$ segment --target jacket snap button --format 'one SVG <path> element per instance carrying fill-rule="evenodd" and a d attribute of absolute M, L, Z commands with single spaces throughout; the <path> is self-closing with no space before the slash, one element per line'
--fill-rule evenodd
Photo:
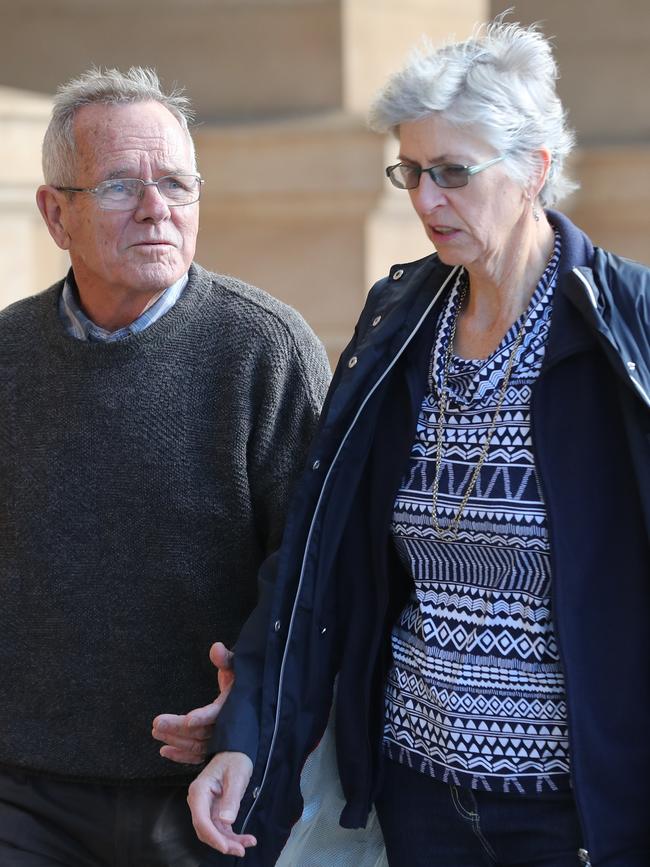
<path fill-rule="evenodd" d="M 260 791 L 260 788 L 259 787 L 255 787 L 252 792 L 252 796 L 255 800 L 258 796 Z"/>
<path fill-rule="evenodd" d="M 636 369 L 636 363 L 632 361 L 628 361 L 627 364 L 627 368 L 631 371 L 637 370 Z"/>
<path fill-rule="evenodd" d="M 398 269 L 393 273 L 392 278 L 394 280 L 398 280 L 402 277 L 404 273 L 403 269 Z"/>
<path fill-rule="evenodd" d="M 353 356 L 349 359 L 348 364 L 348 368 L 352 368 L 357 364 L 358 358 L 357 360 L 357 356 Z"/>
<path fill-rule="evenodd" d="M 375 327 L 380 323 L 382 317 L 380 316 L 382 315 L 377 315 L 372 321 L 372 326 Z"/>
<path fill-rule="evenodd" d="M 319 461 L 318 459 L 313 462 L 312 467 L 313 470 L 317 470 L 320 466 L 320 459 Z"/>
<path fill-rule="evenodd" d="M 274 628 L 275 632 L 278 632 L 280 630 L 281 626 L 281 622 L 280 620 L 276 620 L 274 624 Z"/>
<path fill-rule="evenodd" d="M 320 633 L 321 635 L 325 635 L 327 631 L 327 627 L 325 626 L 321 628 Z"/>

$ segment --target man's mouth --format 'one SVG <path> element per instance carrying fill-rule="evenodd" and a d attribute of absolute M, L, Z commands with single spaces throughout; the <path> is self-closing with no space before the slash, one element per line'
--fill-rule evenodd
<path fill-rule="evenodd" d="M 157 240 L 145 241 L 136 242 L 131 246 L 141 248 L 156 248 L 158 247 L 163 248 L 170 247 L 174 247 L 175 245 L 168 241 Z"/>

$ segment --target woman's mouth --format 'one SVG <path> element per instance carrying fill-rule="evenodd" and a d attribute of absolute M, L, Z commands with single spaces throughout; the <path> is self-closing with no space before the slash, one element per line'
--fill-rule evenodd
<path fill-rule="evenodd" d="M 436 225 L 429 227 L 431 234 L 436 237 L 449 237 L 458 233 L 461 230 L 448 226 Z"/>

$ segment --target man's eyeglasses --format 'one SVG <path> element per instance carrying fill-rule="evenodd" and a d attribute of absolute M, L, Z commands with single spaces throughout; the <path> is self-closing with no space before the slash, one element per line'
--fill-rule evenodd
<path fill-rule="evenodd" d="M 469 177 L 478 173 L 504 159 L 504 156 L 499 156 L 483 163 L 471 166 L 456 164 L 441 164 L 426 168 L 404 163 L 400 163 L 386 168 L 386 175 L 394 186 L 400 189 L 416 189 L 419 184 L 421 175 L 426 172 L 440 188 L 455 188 L 462 187 L 468 184 Z"/>
<path fill-rule="evenodd" d="M 198 174 L 175 174 L 162 177 L 155 181 L 147 181 L 137 178 L 119 178 L 103 181 L 93 188 L 55 187 L 61 191 L 79 193 L 89 193 L 95 196 L 99 208 L 105 210 L 127 211 L 137 208 L 147 186 L 155 186 L 169 207 L 188 205 L 197 202 L 200 197 L 201 187 L 204 181 Z"/>

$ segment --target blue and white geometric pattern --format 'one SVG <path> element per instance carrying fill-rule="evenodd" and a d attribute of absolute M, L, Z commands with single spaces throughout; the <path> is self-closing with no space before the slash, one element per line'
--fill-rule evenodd
<path fill-rule="evenodd" d="M 385 751 L 392 757 L 446 782 L 494 791 L 535 792 L 569 787 L 569 763 L 565 691 L 553 625 L 550 560 L 545 507 L 536 476 L 530 429 L 530 396 L 544 356 L 560 252 L 557 235 L 554 253 L 526 311 L 486 360 L 467 360 L 452 356 L 447 382 L 448 397 L 444 423 L 444 445 L 436 513 L 441 528 L 451 526 L 488 433 L 512 347 L 525 319 L 524 332 L 490 448 L 454 539 L 437 533 L 432 524 L 432 495 L 435 472 L 438 407 L 446 350 L 459 299 L 460 279 L 453 290 L 441 318 L 432 354 L 428 393 L 424 397 L 409 461 L 395 503 L 392 532 L 400 559 L 414 580 L 414 591 L 392 632 L 393 664 L 386 683 Z"/>

